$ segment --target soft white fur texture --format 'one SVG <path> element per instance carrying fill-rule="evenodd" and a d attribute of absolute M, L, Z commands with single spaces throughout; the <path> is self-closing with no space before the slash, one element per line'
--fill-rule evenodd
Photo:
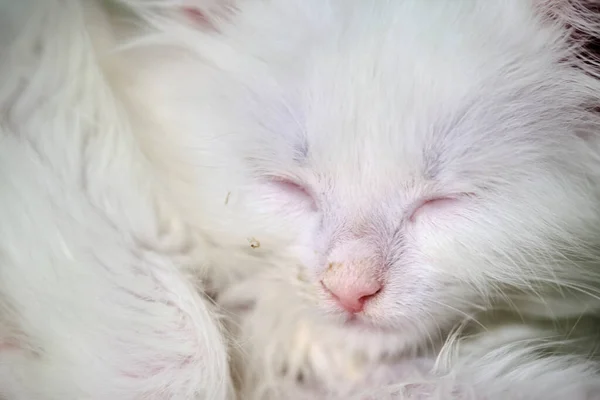
<path fill-rule="evenodd" d="M 91 1 L 35 1 L 3 2 L 0 10 L 1 72 L 0 220 L 0 275 L 2 303 L 0 367 L 0 397 L 10 400 L 151 399 L 226 399 L 231 392 L 226 344 L 212 309 L 182 268 L 202 268 L 206 261 L 193 252 L 198 245 L 169 198 L 169 192 L 151 159 L 150 131 L 158 129 L 126 94 L 124 66 L 109 55 L 114 46 L 104 13 Z"/>
<path fill-rule="evenodd" d="M 599 117 L 592 109 L 600 104 L 600 82 L 580 56 L 584 36 L 600 32 L 596 19 L 578 3 L 564 0 L 444 1 L 288 0 L 188 1 L 156 0 L 1 0 L 0 5 L 0 319 L 0 396 L 11 399 L 280 399 L 481 399 L 600 399 L 595 316 L 600 308 L 600 188 Z M 325 278 L 342 288 L 376 278 L 384 287 L 353 320 L 342 312 L 319 283 Z"/>

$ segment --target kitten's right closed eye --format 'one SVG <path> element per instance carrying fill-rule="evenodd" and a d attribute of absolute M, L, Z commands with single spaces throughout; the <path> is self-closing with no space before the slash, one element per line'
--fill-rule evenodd
<path fill-rule="evenodd" d="M 275 186 L 275 188 L 291 200 L 307 204 L 312 211 L 318 211 L 318 206 L 317 201 L 309 188 L 298 181 L 288 178 L 278 178 L 273 178 L 269 181 Z"/>

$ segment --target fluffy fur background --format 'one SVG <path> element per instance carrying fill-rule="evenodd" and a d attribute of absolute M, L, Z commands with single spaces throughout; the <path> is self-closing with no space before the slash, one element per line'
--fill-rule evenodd
<path fill-rule="evenodd" d="M 600 84 L 587 50 L 600 31 L 593 2 L 545 1 L 396 1 L 322 0 L 154 1 L 0 0 L 0 396 L 9 399 L 345 399 L 349 398 L 440 399 L 600 399 L 595 316 L 599 309 L 600 165 L 598 141 Z M 428 253 L 444 263 L 396 260 L 387 288 L 391 298 L 369 317 L 387 329 L 348 328 L 324 302 L 318 283 L 329 234 L 349 235 L 360 219 L 379 221 L 375 236 L 382 240 L 406 199 L 401 193 L 382 206 L 367 196 L 393 184 L 388 176 L 420 166 L 423 145 L 442 143 L 443 137 L 421 144 L 419 135 L 388 136 L 390 127 L 408 132 L 415 126 L 432 133 L 458 125 L 464 136 L 452 139 L 434 164 L 451 177 L 466 175 L 481 202 L 467 214 L 468 226 L 453 218 L 453 234 L 425 230 L 433 240 L 412 243 L 404 254 Z M 313 214 L 265 178 L 323 176 L 326 172 L 336 180 L 313 182 L 325 207 Z M 309 156 L 310 174 L 291 162 Z M 382 168 L 395 155 L 406 163 Z M 482 150 L 474 155 L 462 152 L 479 144 Z M 414 292 L 420 281 L 430 292 Z M 463 161 L 453 170 L 452 159 Z"/>

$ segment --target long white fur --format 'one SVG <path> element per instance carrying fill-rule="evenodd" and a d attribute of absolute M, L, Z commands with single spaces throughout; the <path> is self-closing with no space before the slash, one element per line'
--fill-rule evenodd
<path fill-rule="evenodd" d="M 577 57 L 566 22 L 593 35 L 600 30 L 591 17 L 565 1 L 382 1 L 336 0 L 140 1 L 26 0 L 0 3 L 1 204 L 0 249 L 1 297 L 0 394 L 9 399 L 223 399 L 233 396 L 233 382 L 241 399 L 363 398 L 492 399 L 591 399 L 600 397 L 594 318 L 598 308 L 600 203 L 597 116 L 590 110 L 600 99 L 600 84 Z M 386 291 L 369 308 L 369 328 L 344 326 L 318 285 L 331 246 L 346 249 L 349 243 L 381 250 L 381 241 L 395 257 L 386 279 Z M 406 222 L 408 203 L 436 191 L 473 193 L 475 197 L 440 210 L 418 225 Z M 319 210 L 269 179 L 273 177 L 300 179 L 314 191 Z M 181 7 L 197 7 L 207 18 L 197 22 Z M 394 242 L 388 236 L 398 228 L 407 242 Z M 372 238 L 367 244 L 354 236 L 365 228 Z M 221 313 L 202 294 L 215 294 Z"/>
<path fill-rule="evenodd" d="M 181 267 L 202 267 L 203 259 L 193 254 L 194 248 L 186 245 L 191 238 L 167 197 L 168 193 L 138 140 L 145 130 L 155 129 L 145 114 L 138 120 L 135 109 L 118 87 L 121 67 L 111 55 L 114 43 L 104 11 L 92 2 L 66 1 L 2 2 L 0 14 L 2 82 L 0 91 L 1 115 L 0 177 L 1 239 L 0 249 L 2 350 L 0 354 L 0 397 L 8 399 L 225 399 L 231 395 L 227 348 L 214 311 Z"/>

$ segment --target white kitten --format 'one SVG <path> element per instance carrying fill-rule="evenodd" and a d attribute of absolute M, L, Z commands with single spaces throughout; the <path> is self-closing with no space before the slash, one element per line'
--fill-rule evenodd
<path fill-rule="evenodd" d="M 252 225 L 251 236 L 267 243 L 280 226 L 282 237 L 296 233 L 289 252 L 297 255 L 302 267 L 256 275 L 219 297 L 222 304 L 256 302 L 238 330 L 247 356 L 239 368 L 248 375 L 248 391 L 281 384 L 288 397 L 292 388 L 277 380 L 287 375 L 302 380 L 305 387 L 337 391 L 343 399 L 349 387 L 398 383 L 412 389 L 411 395 L 438 398 L 586 398 L 599 395 L 598 365 L 589 356 L 596 348 L 594 324 L 581 321 L 597 314 L 600 169 L 598 154 L 598 116 L 590 110 L 599 103 L 599 80 L 586 73 L 567 23 L 577 22 L 597 30 L 597 17 L 577 12 L 569 2 L 374 2 L 346 1 L 240 2 L 238 13 L 215 34 L 219 41 L 205 53 L 217 70 L 204 90 L 219 94 L 207 111 L 196 111 L 205 119 L 209 114 L 218 121 L 211 133 L 224 148 L 211 152 L 220 159 L 239 160 L 248 168 L 243 189 L 231 189 L 262 213 L 271 230 Z M 236 79 L 226 84 L 221 73 Z M 358 385 L 349 385 L 355 373 Z"/>
<path fill-rule="evenodd" d="M 236 313 L 229 328 L 239 342 L 233 344 L 240 398 L 360 397 L 363 390 L 375 398 L 402 389 L 394 398 L 583 399 L 598 395 L 599 386 L 590 318 L 597 313 L 600 161 L 598 153 L 598 80 L 585 72 L 567 23 L 595 33 L 597 27 L 567 1 L 472 1 L 257 0 L 180 2 L 131 0 L 86 2 L 29 0 L 0 6 L 2 137 L 0 180 L 3 190 L 0 238 L 3 345 L 0 392 L 10 399 L 225 398 L 230 390 L 224 340 L 213 308 L 194 291 L 190 279 L 196 279 L 224 305 Z"/>

